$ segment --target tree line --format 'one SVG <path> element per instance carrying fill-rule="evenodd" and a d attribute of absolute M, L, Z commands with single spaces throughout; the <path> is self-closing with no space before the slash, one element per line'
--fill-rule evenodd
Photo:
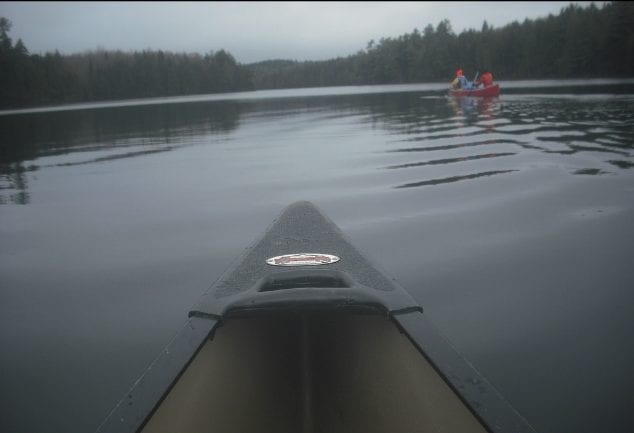
<path fill-rule="evenodd" d="M 442 20 L 437 26 L 427 25 L 422 32 L 416 29 L 411 33 L 394 38 L 384 38 L 377 42 L 371 40 L 365 49 L 353 55 L 319 62 L 270 61 L 249 65 L 254 74 L 254 88 L 277 88 L 281 87 L 385 84 L 449 81 L 454 77 L 457 69 L 462 68 L 470 77 L 477 72 L 491 71 L 496 78 L 508 80 L 521 79 L 618 77 L 634 77 L 634 2 L 611 2 L 598 7 L 594 4 L 584 7 L 572 4 L 562 9 L 559 14 L 533 20 L 516 21 L 501 28 L 494 28 L 485 21 L 480 30 L 469 29 L 455 35 L 448 20 Z"/>
<path fill-rule="evenodd" d="M 21 39 L 14 44 L 9 35 L 11 24 L 7 18 L 0 18 L 0 108 L 63 103 L 211 93 L 228 92 L 253 89 L 253 80 L 250 70 L 237 63 L 233 56 L 224 50 L 204 54 L 176 53 L 148 50 L 131 52 L 99 50 L 63 56 L 58 52 L 41 54 L 30 54 Z"/>
<path fill-rule="evenodd" d="M 130 52 L 98 50 L 64 56 L 59 53 L 31 54 L 20 39 L 14 44 L 9 35 L 11 24 L 7 18 L 0 18 L 0 108 L 105 100 L 197 94 L 280 88 L 449 81 L 459 66 L 469 75 L 489 69 L 497 79 L 587 78 L 594 77 L 634 77 L 634 6 L 628 2 L 610 2 L 597 7 L 594 3 L 584 7 L 572 4 L 561 10 L 559 14 L 533 20 L 516 21 L 500 28 L 494 28 L 485 21 L 480 30 L 468 29 L 456 35 L 448 19 L 398 37 L 369 42 L 366 48 L 352 55 L 324 61 L 307 61 L 273 60 L 245 65 L 239 64 L 231 54 L 223 50 L 202 55 L 149 50 Z"/>

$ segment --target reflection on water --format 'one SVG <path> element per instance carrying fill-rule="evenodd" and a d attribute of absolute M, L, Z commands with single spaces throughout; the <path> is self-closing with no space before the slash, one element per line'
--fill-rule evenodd
<path fill-rule="evenodd" d="M 25 169 L 23 161 L 33 161 L 45 157 L 72 155 L 72 157 L 59 159 L 56 166 L 70 166 L 95 163 L 104 163 L 112 160 L 138 157 L 168 151 L 183 145 L 194 137 L 199 137 L 211 134 L 227 133 L 237 128 L 240 112 L 249 106 L 245 103 L 238 104 L 230 101 L 220 104 L 157 105 L 149 107 L 125 107 L 91 110 L 26 114 L 28 115 L 0 116 L 0 190 L 5 190 L 7 194 L 0 194 L 0 203 L 27 204 L 29 200 L 27 172 L 33 172 L 39 168 L 39 164 L 31 163 Z"/>
<path fill-rule="evenodd" d="M 0 344 L 7 349 L 0 359 L 0 402 L 4 409 L 0 431 L 80 433 L 93 430 L 183 322 L 188 308 L 241 250 L 256 238 L 284 206 L 296 200 L 313 200 L 362 247 L 410 290 L 450 339 L 540 431 L 627 432 L 620 424 L 625 412 L 607 401 L 631 402 L 633 351 L 629 342 L 634 317 L 631 266 L 634 207 L 633 193 L 634 95 L 631 84 L 624 93 L 603 90 L 581 95 L 513 85 L 498 98 L 447 98 L 443 89 L 383 86 L 377 92 L 303 95 L 289 90 L 260 99 L 194 100 L 175 103 L 0 115 L 0 318 Z"/>
<path fill-rule="evenodd" d="M 466 121 L 494 120 L 500 109 L 499 97 L 449 97 L 448 100 L 456 116 L 462 117 Z"/>
<path fill-rule="evenodd" d="M 5 204 L 9 203 L 16 204 L 26 204 L 29 202 L 28 183 L 27 173 L 36 171 L 38 167 L 34 165 L 25 166 L 22 162 L 15 162 L 11 163 L 4 163 L 0 164 L 0 204 Z M 4 189 L 9 193 L 8 198 L 3 192 Z"/>
<path fill-rule="evenodd" d="M 29 203 L 28 184 L 44 157 L 67 156 L 51 160 L 56 167 L 106 163 L 120 159 L 135 158 L 171 151 L 180 147 L 205 142 L 211 137 L 228 136 L 239 126 L 240 117 L 246 113 L 249 124 L 296 118 L 303 129 L 303 114 L 313 122 L 335 122 L 349 117 L 353 123 L 364 124 L 386 131 L 389 143 L 397 146 L 383 149 L 387 153 L 430 152 L 444 157 L 413 161 L 408 156 L 403 162 L 387 164 L 386 169 L 400 169 L 481 161 L 489 163 L 492 158 L 524 157 L 535 151 L 556 155 L 605 154 L 619 157 L 596 163 L 624 169 L 631 167 L 631 151 L 634 140 L 631 98 L 624 96 L 576 98 L 539 95 L 535 97 L 520 94 L 491 98 L 461 97 L 421 97 L 415 93 L 394 94 L 383 93 L 370 95 L 326 96 L 319 98 L 276 99 L 260 101 L 231 101 L 139 106 L 4 116 L 0 116 L 2 143 L 0 158 L 0 203 Z M 406 180 L 390 187 L 408 185 L 437 185 L 431 180 Z M 571 172 L 602 174 L 610 170 L 585 166 Z M 448 172 L 442 179 L 477 179 L 470 174 Z M 397 145 L 408 142 L 422 143 L 414 148 Z M 488 163 L 478 173 L 494 171 Z M 506 167 L 515 171 L 522 169 L 510 162 Z"/>

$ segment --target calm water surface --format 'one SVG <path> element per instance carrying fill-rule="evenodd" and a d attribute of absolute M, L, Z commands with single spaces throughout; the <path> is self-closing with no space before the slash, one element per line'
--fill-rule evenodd
<path fill-rule="evenodd" d="M 283 91 L 90 105 L 0 114 L 0 405 L 0 432 L 92 432 L 186 319 L 187 311 L 232 260 L 261 233 L 288 203 L 308 199 L 326 212 L 365 253 L 403 284 L 457 349 L 496 386 L 539 432 L 631 432 L 634 349 L 630 332 L 634 329 L 634 86 L 631 82 L 502 82 L 503 95 L 494 99 L 446 99 L 443 84 Z"/>

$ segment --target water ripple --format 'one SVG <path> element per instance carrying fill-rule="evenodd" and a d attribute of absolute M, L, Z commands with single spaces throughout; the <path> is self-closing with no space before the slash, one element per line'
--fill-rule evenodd
<path fill-rule="evenodd" d="M 489 171 L 458 176 L 447 177 L 443 178 L 439 178 L 416 182 L 408 183 L 393 187 L 398 189 L 405 188 L 440 185 L 441 184 L 453 183 L 467 180 L 471 180 L 484 177 L 488 177 L 497 175 L 502 174 L 514 172 L 519 170 L 497 170 L 493 171 Z"/>
<path fill-rule="evenodd" d="M 396 169 L 416 167 L 424 166 L 429 165 L 444 165 L 454 163 L 484 159 L 496 158 L 499 157 L 516 155 L 516 153 L 506 152 L 508 153 L 495 153 L 481 154 L 462 157 L 440 159 L 420 162 L 402 164 L 385 167 L 387 169 Z"/>
<path fill-rule="evenodd" d="M 178 154 L 192 147 L 212 169 L 201 168 L 201 173 L 223 172 L 225 166 L 249 170 L 250 184 L 265 188 L 285 174 L 294 173 L 318 177 L 326 173 L 338 182 L 364 178 L 366 183 L 387 190 L 416 186 L 437 185 L 486 177 L 518 170 L 526 172 L 539 167 L 564 167 L 566 175 L 596 175 L 627 172 L 633 165 L 634 131 L 631 126 L 634 120 L 631 97 L 616 98 L 601 96 L 581 98 L 539 95 L 503 95 L 498 98 L 425 98 L 412 94 L 349 95 L 274 100 L 209 102 L 176 105 L 108 108 L 101 110 L 37 113 L 13 117 L 0 115 L 0 129 L 8 139 L 0 165 L 0 203 L 28 203 L 36 176 L 20 167 L 70 167 L 91 164 L 117 163 L 130 158 L 142 159 L 160 153 Z M 476 173 L 466 175 L 459 170 L 467 165 Z M 173 158 L 167 155 L 160 163 L 169 163 Z"/>
<path fill-rule="evenodd" d="M 511 139 L 491 139 L 485 140 L 472 142 L 452 144 L 451 145 L 435 146 L 429 146 L 406 148 L 402 148 L 391 150 L 385 151 L 389 153 L 396 152 L 418 152 L 431 151 L 448 150 L 461 148 L 466 147 L 480 146 L 484 145 L 499 144 L 515 144 L 519 145 L 523 144 L 520 141 Z"/>
<path fill-rule="evenodd" d="M 64 167 L 82 165 L 95 163 L 99 163 L 116 160 L 148 155 L 166 152 L 172 150 L 172 147 L 164 147 L 166 148 L 153 149 L 131 152 L 124 153 L 95 158 L 89 160 L 74 162 L 70 162 L 55 164 L 55 166 Z"/>
<path fill-rule="evenodd" d="M 540 166 L 542 161 L 553 167 L 560 167 L 563 160 L 554 158 L 567 158 L 568 174 L 592 176 L 614 174 L 614 168 L 626 170 L 634 166 L 630 149 L 634 148 L 634 131 L 631 126 L 634 118 L 631 108 L 631 97 L 611 98 L 596 96 L 577 99 L 571 95 L 550 97 L 540 97 L 520 97 L 481 99 L 476 98 L 450 99 L 443 109 L 438 100 L 427 100 L 424 106 L 425 116 L 411 117 L 412 107 L 408 114 L 390 115 L 384 125 L 388 136 L 397 136 L 398 140 L 391 140 L 386 144 L 417 143 L 422 145 L 398 147 L 384 150 L 385 154 L 412 154 L 422 152 L 439 152 L 442 157 L 418 161 L 396 161 L 381 168 L 392 170 L 443 166 L 449 171 L 448 176 L 419 181 L 404 179 L 395 189 L 444 184 L 481 178 Z M 468 162 L 481 165 L 485 169 L 473 174 L 465 175 L 451 172 L 450 165 L 460 162 Z M 491 152 L 468 155 L 448 155 L 443 157 L 441 153 L 487 146 Z M 502 157 L 509 158 L 512 170 L 497 170 L 494 160 Z M 613 155 L 617 157 L 607 161 L 596 159 L 600 155 Z M 428 115 L 433 105 L 435 117 Z M 516 149 L 500 147 L 511 145 Z"/>

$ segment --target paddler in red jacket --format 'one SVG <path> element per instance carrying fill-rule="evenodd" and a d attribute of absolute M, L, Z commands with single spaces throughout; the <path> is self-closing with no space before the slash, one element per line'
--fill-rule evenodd
<path fill-rule="evenodd" d="M 490 72 L 486 72 L 482 74 L 481 78 L 475 81 L 475 85 L 478 86 L 481 84 L 485 87 L 489 87 L 489 86 L 493 85 L 493 77 L 491 73 Z"/>

